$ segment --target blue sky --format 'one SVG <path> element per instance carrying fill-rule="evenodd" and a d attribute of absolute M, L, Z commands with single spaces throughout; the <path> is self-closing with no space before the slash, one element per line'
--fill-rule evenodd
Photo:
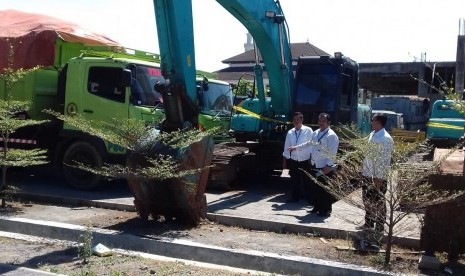
<path fill-rule="evenodd" d="M 422 52 L 426 52 L 426 59 L 430 61 L 455 61 L 459 18 L 465 18 L 465 0 L 459 0 L 325 0 L 280 0 L 289 25 L 291 42 L 309 42 L 329 53 L 339 51 L 359 62 L 384 62 L 413 61 L 415 57 L 419 58 Z M 153 8 L 153 2 L 149 0 L 79 0 L 0 0 L 0 10 L 13 9 L 50 15 L 74 22 L 84 27 L 106 35 L 128 47 L 154 52 L 158 52 L 158 46 Z M 238 22 L 214 0 L 192 0 L 193 4 L 196 57 L 197 68 L 212 71 L 227 67 L 220 61 L 243 52 L 243 45 L 246 41 L 246 29 Z"/>

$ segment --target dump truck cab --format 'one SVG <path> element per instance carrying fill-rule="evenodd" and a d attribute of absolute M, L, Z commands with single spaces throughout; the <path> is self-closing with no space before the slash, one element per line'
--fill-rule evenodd
<path fill-rule="evenodd" d="M 63 93 L 64 97 L 63 105 L 65 114 L 70 115 L 80 114 L 85 118 L 90 120 L 110 123 L 113 120 L 132 118 L 144 120 L 148 124 L 156 124 L 160 122 L 164 115 L 162 108 L 163 101 L 161 95 L 154 90 L 154 84 L 161 79 L 161 71 L 158 64 L 125 59 L 117 59 L 95 58 L 72 58 L 61 73 L 65 84 L 64 91 L 59 90 L 58 94 Z"/>
<path fill-rule="evenodd" d="M 70 60 L 60 71 L 56 98 L 58 99 L 58 110 L 68 116 L 81 115 L 86 121 L 112 124 L 129 119 L 143 120 L 147 125 L 157 126 L 164 117 L 164 113 L 161 96 L 154 91 L 153 85 L 161 76 L 159 64 L 150 62 L 124 58 L 78 57 Z M 126 157 L 126 149 L 120 146 L 83 133 L 65 123 L 62 128 L 53 128 L 59 130 L 55 147 L 49 146 L 53 150 L 54 160 L 58 163 L 70 164 L 72 161 L 80 158 L 92 165 L 99 165 L 105 162 L 122 162 Z M 62 169 L 67 182 L 74 187 L 82 189 L 92 189 L 101 183 L 101 176 L 84 172 L 66 165 L 62 165 Z"/>

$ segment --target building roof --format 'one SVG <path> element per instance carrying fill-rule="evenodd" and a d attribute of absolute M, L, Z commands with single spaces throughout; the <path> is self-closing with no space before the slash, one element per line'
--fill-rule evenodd
<path fill-rule="evenodd" d="M 243 68 L 244 70 L 237 72 L 219 71 L 215 72 L 216 74 L 218 79 L 225 81 L 234 83 L 238 81 L 240 79 L 251 81 L 253 81 L 254 77 L 253 78 L 254 73 L 252 68 Z M 263 74 L 264 82 L 266 82 L 267 84 L 268 75 L 266 71 L 264 71 Z"/>
<path fill-rule="evenodd" d="M 291 51 L 293 60 L 297 60 L 301 56 L 319 56 L 330 55 L 307 41 L 303 43 L 291 43 Z M 248 51 L 247 51 L 238 55 L 234 56 L 222 61 L 222 62 L 226 64 L 247 63 L 255 63 L 255 54 L 253 49 Z M 260 61 L 263 62 L 260 56 Z"/>

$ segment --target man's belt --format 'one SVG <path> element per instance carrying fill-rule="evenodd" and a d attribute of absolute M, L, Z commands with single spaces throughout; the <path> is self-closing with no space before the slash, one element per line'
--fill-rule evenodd
<path fill-rule="evenodd" d="M 309 159 L 302 161 L 298 161 L 291 158 L 288 160 L 291 160 L 295 162 L 308 162 L 309 160 Z"/>

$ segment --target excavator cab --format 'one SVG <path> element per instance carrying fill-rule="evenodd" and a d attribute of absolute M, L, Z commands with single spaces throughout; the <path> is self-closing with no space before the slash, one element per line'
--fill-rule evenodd
<path fill-rule="evenodd" d="M 352 122 L 357 122 L 358 64 L 350 59 L 341 55 L 333 56 L 311 57 L 299 57 L 296 73 L 296 87 L 294 93 L 294 110 L 298 110 L 303 113 L 308 123 L 316 124 L 318 116 L 322 112 L 330 114 L 332 119 L 332 123 L 348 124 Z"/>

